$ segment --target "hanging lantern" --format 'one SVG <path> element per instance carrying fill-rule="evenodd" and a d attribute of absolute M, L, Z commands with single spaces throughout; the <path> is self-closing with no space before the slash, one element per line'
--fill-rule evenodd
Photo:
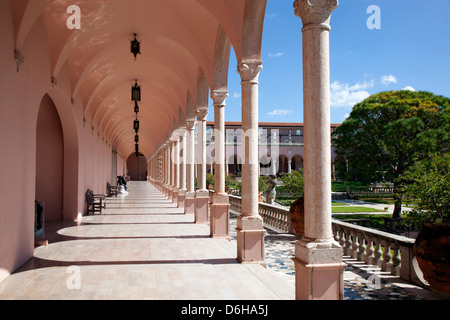
<path fill-rule="evenodd" d="M 136 114 L 136 116 L 139 112 L 139 106 L 136 100 L 135 103 L 134 111 Z"/>
<path fill-rule="evenodd" d="M 140 124 L 138 119 L 136 117 L 136 121 L 135 119 L 133 127 L 136 132 L 136 134 L 139 130 L 139 128 Z"/>
<path fill-rule="evenodd" d="M 135 149 L 136 157 L 138 157 L 139 153 L 139 145 L 137 144 L 135 144 Z"/>
<path fill-rule="evenodd" d="M 138 84 L 136 79 L 135 85 L 133 86 L 132 87 L 132 101 L 136 101 L 135 102 L 141 101 L 141 88 Z"/>
<path fill-rule="evenodd" d="M 131 43 L 131 52 L 134 56 L 135 61 L 136 59 L 138 54 L 141 54 L 140 47 L 140 41 L 137 40 L 137 35 L 135 32 L 134 37 L 134 39 L 130 41 Z"/>
<path fill-rule="evenodd" d="M 135 143 L 138 143 L 139 141 L 139 136 L 137 133 L 135 136 Z"/>

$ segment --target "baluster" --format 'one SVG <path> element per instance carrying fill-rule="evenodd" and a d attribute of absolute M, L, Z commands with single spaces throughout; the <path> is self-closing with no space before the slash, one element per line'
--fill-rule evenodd
<path fill-rule="evenodd" d="M 391 274 L 397 276 L 401 275 L 400 274 L 401 262 L 400 248 L 398 244 L 394 244 L 393 247 L 394 255 L 393 253 L 392 261 Z"/>
<path fill-rule="evenodd" d="M 339 242 L 340 238 L 339 237 L 339 230 L 336 228 L 332 227 L 333 239 L 337 242 Z"/>
<path fill-rule="evenodd" d="M 366 237 L 367 244 L 366 251 L 366 255 L 364 260 L 366 264 L 371 265 L 373 264 L 374 258 L 374 251 L 372 238 L 368 235 Z"/>
<path fill-rule="evenodd" d="M 339 244 L 344 248 L 345 244 L 345 234 L 344 229 L 339 228 L 338 231 L 340 234 L 339 240 Z"/>
<path fill-rule="evenodd" d="M 351 231 L 347 230 L 346 233 L 346 240 L 345 244 L 344 255 L 349 256 L 351 256 L 352 238 Z"/>
<path fill-rule="evenodd" d="M 366 253 L 366 248 L 365 237 L 363 233 L 359 233 L 358 235 L 359 241 L 359 248 L 357 256 L 357 260 L 360 261 L 365 261 Z"/>
<path fill-rule="evenodd" d="M 359 243 L 359 238 L 357 232 L 353 233 L 353 241 L 352 246 L 351 257 L 357 259 Z"/>
<path fill-rule="evenodd" d="M 374 259 L 372 264 L 377 266 L 380 267 L 382 262 L 382 255 L 383 253 L 381 249 L 381 240 L 376 238 L 374 241 L 375 241 Z"/>
<path fill-rule="evenodd" d="M 383 240 L 384 251 L 383 255 L 383 259 L 382 263 L 381 268 L 383 271 L 390 271 L 390 269 L 392 265 L 391 258 L 392 260 L 392 255 L 390 251 L 390 244 L 385 240 Z"/>

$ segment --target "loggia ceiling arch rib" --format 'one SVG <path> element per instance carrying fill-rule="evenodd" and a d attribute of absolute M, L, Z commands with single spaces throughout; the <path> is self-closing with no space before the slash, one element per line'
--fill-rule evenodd
<path fill-rule="evenodd" d="M 135 84 L 135 79 L 131 76 L 135 75 L 138 82 L 142 87 L 144 97 L 142 103 L 150 102 L 154 98 L 167 93 L 172 103 L 182 103 L 181 89 L 184 92 L 185 84 L 181 78 L 175 73 L 161 65 L 157 64 L 152 64 L 147 66 L 153 70 L 153 76 L 148 78 L 143 74 L 135 72 L 126 68 L 117 71 L 123 77 L 116 77 L 114 72 L 108 77 L 97 87 L 96 92 L 92 94 L 90 99 L 87 104 L 84 112 L 85 116 L 91 108 L 94 115 L 94 119 L 99 107 L 109 103 L 109 97 L 120 89 L 122 93 L 122 99 L 125 106 L 131 104 L 130 95 L 131 86 Z M 153 85 L 161 86 L 162 83 L 166 89 L 162 91 L 155 92 Z"/>

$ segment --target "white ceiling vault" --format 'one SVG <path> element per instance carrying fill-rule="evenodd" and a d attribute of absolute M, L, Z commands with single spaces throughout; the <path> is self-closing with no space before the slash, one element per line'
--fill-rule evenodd
<path fill-rule="evenodd" d="M 134 152 L 134 132 L 132 124 L 135 117 L 134 104 L 131 100 L 131 88 L 136 79 L 142 87 L 142 100 L 139 105 L 140 135 L 140 151 L 149 159 L 179 126 L 183 126 L 185 120 L 195 114 L 187 106 L 208 107 L 208 99 L 203 95 L 210 90 L 227 90 L 228 64 L 231 45 L 238 61 L 250 59 L 261 60 L 261 42 L 266 4 L 266 0 L 13 0 L 12 4 L 16 34 L 16 47 L 19 51 L 29 39 L 28 35 L 37 21 L 44 21 L 48 37 L 48 44 L 52 73 L 56 80 L 62 71 L 70 73 L 69 96 L 81 105 L 83 116 L 112 146 L 124 159 Z M 72 30 L 67 27 L 69 15 L 67 9 L 73 5 L 80 7 L 80 29 Z M 130 43 L 135 32 L 141 42 L 141 53 L 136 60 L 130 51 Z"/>

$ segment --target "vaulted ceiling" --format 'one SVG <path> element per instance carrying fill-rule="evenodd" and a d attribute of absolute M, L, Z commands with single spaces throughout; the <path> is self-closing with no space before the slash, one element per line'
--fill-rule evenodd
<path fill-rule="evenodd" d="M 83 115 L 111 144 L 125 158 L 134 151 L 134 104 L 131 100 L 131 87 L 136 79 L 142 87 L 142 99 L 140 106 L 139 119 L 141 123 L 140 136 L 140 149 L 148 158 L 165 142 L 172 132 L 183 124 L 186 117 L 192 116 L 192 110 L 187 110 L 189 96 L 197 107 L 205 97 L 199 97 L 199 78 L 204 80 L 209 89 L 223 89 L 226 83 L 228 61 L 217 61 L 229 57 L 230 45 L 234 47 L 238 61 L 245 58 L 258 58 L 266 0 L 13 0 L 12 4 L 15 16 L 16 46 L 19 50 L 27 40 L 28 34 L 38 20 L 43 18 L 47 30 L 50 61 L 53 75 L 57 80 L 62 71 L 69 72 L 71 97 L 81 102 Z M 81 30 L 70 30 L 65 26 L 70 15 L 66 8 L 75 4 L 81 9 Z M 141 54 L 135 60 L 130 51 L 130 42 L 135 32 L 141 42 Z M 252 37 L 252 41 L 242 40 Z"/>

